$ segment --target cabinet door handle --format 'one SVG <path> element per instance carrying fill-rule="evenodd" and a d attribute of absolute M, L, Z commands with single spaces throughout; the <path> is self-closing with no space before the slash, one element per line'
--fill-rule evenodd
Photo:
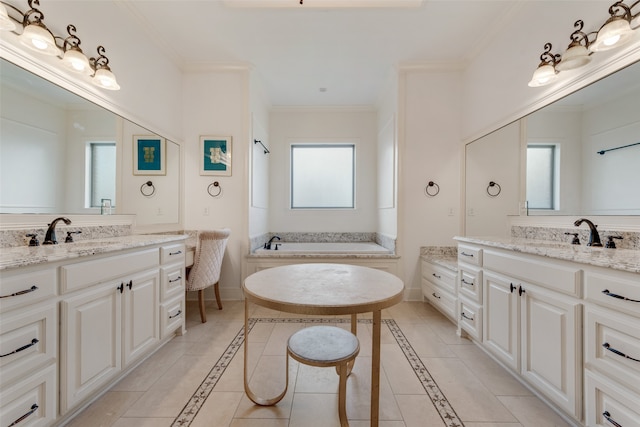
<path fill-rule="evenodd" d="M 627 301 L 636 302 L 640 302 L 640 300 L 631 299 L 617 294 L 612 293 L 607 289 L 606 289 L 602 291 L 602 293 L 608 296 L 619 299 Z"/>
<path fill-rule="evenodd" d="M 434 273 L 432 273 L 432 277 L 433 276 L 438 279 L 441 279 L 441 276 L 437 275 Z"/>
<path fill-rule="evenodd" d="M 180 315 L 182 312 L 181 310 L 177 310 L 179 311 L 174 315 L 170 315 L 169 318 L 170 319 L 174 318 Z"/>
<path fill-rule="evenodd" d="M 116 289 L 120 291 L 121 295 L 123 293 L 124 287 L 124 283 L 121 283 L 120 286 L 117 286 Z"/>
<path fill-rule="evenodd" d="M 14 293 L 13 294 L 5 295 L 0 296 L 0 298 L 6 298 L 21 295 L 28 293 L 33 292 L 38 289 L 38 287 L 34 285 L 31 288 Z"/>
<path fill-rule="evenodd" d="M 182 252 L 183 251 L 179 250 L 176 252 L 170 252 L 169 254 L 170 256 L 182 254 Z"/>
<path fill-rule="evenodd" d="M 461 252 L 461 255 L 469 257 L 474 257 L 474 255 L 473 254 L 469 254 L 464 252 Z"/>
<path fill-rule="evenodd" d="M 513 283 L 510 283 L 510 293 L 513 293 L 516 288 L 515 284 L 514 286 Z"/>
<path fill-rule="evenodd" d="M 610 343 L 606 342 L 601 345 L 605 348 L 605 349 L 615 354 L 624 358 L 632 360 L 640 363 L 640 359 L 633 358 L 626 354 L 614 348 L 610 347 Z"/>
<path fill-rule="evenodd" d="M 474 318 L 472 317 L 467 316 L 463 311 L 461 314 L 461 318 L 462 317 L 469 320 L 474 321 Z"/>
<path fill-rule="evenodd" d="M 440 299 L 441 299 L 440 295 L 439 297 L 434 291 L 432 294 L 435 298 Z"/>
<path fill-rule="evenodd" d="M 611 424 L 615 427 L 621 427 L 623 426 L 611 418 L 611 414 L 607 411 L 604 411 L 602 414 L 605 419 Z"/>
<path fill-rule="evenodd" d="M 16 425 L 28 417 L 36 411 L 39 407 L 38 405 L 34 403 L 31 407 L 29 411 L 17 419 L 12 423 L 7 427 L 10 427 L 14 426 Z"/>
<path fill-rule="evenodd" d="M 172 283 L 178 281 L 180 281 L 182 279 L 181 276 L 176 277 L 178 278 L 173 279 L 169 279 L 169 281 L 167 282 Z"/>
<path fill-rule="evenodd" d="M 518 290 L 519 296 L 523 296 L 521 295 L 526 292 L 524 288 L 520 285 Z"/>
<path fill-rule="evenodd" d="M 33 346 L 39 342 L 39 340 L 35 338 L 33 338 L 30 343 L 23 346 L 9 353 L 8 353 L 1 355 L 0 354 L 0 358 L 8 356 L 22 351 L 28 348 Z"/>
<path fill-rule="evenodd" d="M 463 277 L 461 280 L 462 283 L 467 285 L 474 286 L 474 282 L 470 282 L 466 281 Z"/>
<path fill-rule="evenodd" d="M 128 285 L 126 285 L 129 289 L 130 291 L 132 288 L 132 280 L 131 280 L 126 284 Z"/>

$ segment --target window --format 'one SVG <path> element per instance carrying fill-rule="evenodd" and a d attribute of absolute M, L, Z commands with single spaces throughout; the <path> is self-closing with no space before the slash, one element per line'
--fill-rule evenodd
<path fill-rule="evenodd" d="M 556 172 L 557 168 L 558 148 L 556 144 L 529 144 L 527 150 L 526 194 L 527 194 L 528 209 L 557 209 L 556 197 L 558 185 Z"/>
<path fill-rule="evenodd" d="M 291 147 L 291 209 L 350 208 L 355 208 L 354 198 L 355 178 L 355 144 L 294 144 Z"/>
<path fill-rule="evenodd" d="M 115 142 L 89 142 L 88 147 L 88 172 L 90 200 L 90 207 L 102 207 L 101 199 L 110 199 L 113 207 L 115 205 L 116 169 L 116 146 Z"/>

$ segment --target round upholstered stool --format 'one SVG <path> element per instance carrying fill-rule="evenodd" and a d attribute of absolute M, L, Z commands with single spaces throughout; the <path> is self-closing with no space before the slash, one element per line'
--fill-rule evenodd
<path fill-rule="evenodd" d="M 354 361 L 359 352 L 359 340 L 353 333 L 334 326 L 312 326 L 300 330 L 289 337 L 287 348 L 287 354 L 300 363 L 318 367 L 335 367 L 339 375 L 339 418 L 342 427 L 349 426 L 346 414 L 346 379 L 350 372 L 350 362 Z"/>

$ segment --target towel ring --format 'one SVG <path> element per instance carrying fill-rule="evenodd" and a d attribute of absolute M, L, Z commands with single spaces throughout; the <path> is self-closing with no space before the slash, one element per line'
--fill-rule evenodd
<path fill-rule="evenodd" d="M 493 181 L 490 181 L 488 186 L 486 190 L 489 195 L 489 196 L 494 197 L 498 196 L 501 192 L 501 186 L 497 183 Z M 493 187 L 497 187 L 497 192 L 492 193 L 490 190 Z"/>
<path fill-rule="evenodd" d="M 439 194 L 440 188 L 438 184 L 433 181 L 429 181 L 426 187 L 425 188 L 425 194 L 432 197 L 437 196 L 435 195 Z M 435 189 L 434 190 L 430 192 L 429 189 L 431 187 L 435 187 Z"/>
<path fill-rule="evenodd" d="M 218 181 L 215 181 L 208 186 L 207 189 L 208 194 L 213 197 L 218 197 L 221 193 L 222 189 Z M 213 186 L 218 188 L 218 192 L 216 194 L 212 194 L 211 190 Z"/>
<path fill-rule="evenodd" d="M 151 197 L 155 192 L 155 188 L 152 182 L 153 181 L 147 181 L 140 187 L 140 191 L 143 195 L 147 197 Z M 145 192 L 145 187 L 150 187 L 151 191 L 149 193 L 148 189 L 147 192 Z"/>

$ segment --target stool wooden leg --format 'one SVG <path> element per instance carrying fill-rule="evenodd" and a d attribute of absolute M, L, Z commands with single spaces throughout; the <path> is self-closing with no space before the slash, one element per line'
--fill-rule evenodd
<path fill-rule="evenodd" d="M 214 286 L 214 288 L 216 300 L 218 307 L 219 310 L 222 310 L 222 305 L 220 297 L 219 288 L 219 282 L 216 282 Z"/>
<path fill-rule="evenodd" d="M 346 411 L 346 389 L 347 377 L 349 369 L 346 363 L 344 363 L 337 366 L 339 373 L 339 389 L 338 393 L 339 405 L 339 415 L 340 423 L 341 427 L 349 427 Z"/>
<path fill-rule="evenodd" d="M 198 294 L 199 308 L 201 320 L 202 323 L 206 323 L 205 301 L 204 298 L 204 290 L 202 289 L 198 290 Z"/>

